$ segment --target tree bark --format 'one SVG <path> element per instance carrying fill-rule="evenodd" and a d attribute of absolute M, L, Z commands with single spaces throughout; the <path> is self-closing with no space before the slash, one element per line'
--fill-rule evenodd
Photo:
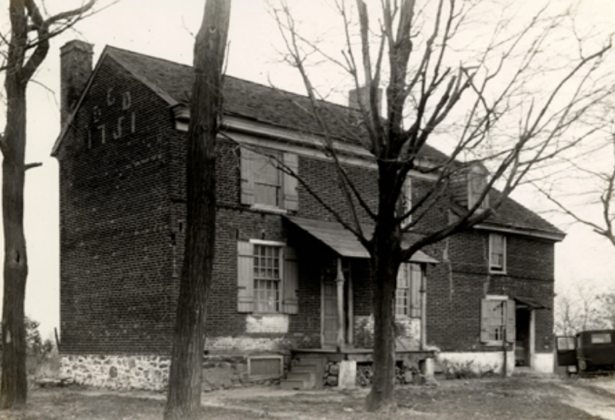
<path fill-rule="evenodd" d="M 374 322 L 373 377 L 371 390 L 366 399 L 366 411 L 387 411 L 396 407 L 394 392 L 395 382 L 395 330 L 394 301 L 398 270 L 401 263 L 400 259 L 401 247 L 401 232 L 394 213 L 395 207 L 396 195 L 388 188 L 383 185 L 391 185 L 396 176 L 394 165 L 386 163 L 379 163 L 379 216 L 376 224 L 372 241 L 371 259 L 375 282 L 373 300 Z"/>
<path fill-rule="evenodd" d="M 32 76 L 46 57 L 49 49 L 50 38 L 73 26 L 88 11 L 93 7 L 95 0 L 91 0 L 86 4 L 79 8 L 57 14 L 44 20 L 34 0 L 10 0 L 9 9 L 11 33 L 5 58 L 6 125 L 4 135 L 0 137 L 0 149 L 3 155 L 2 172 L 2 213 L 5 246 L 4 257 L 4 289 L 2 319 L 2 371 L 0 381 L 0 409 L 20 408 L 25 405 L 27 396 L 26 355 L 26 335 L 24 309 L 25 294 L 28 266 L 23 220 L 24 212 L 24 190 L 26 169 L 40 165 L 25 165 L 26 129 L 26 90 Z M 63 25 L 62 29 L 51 34 L 48 29 L 53 25 Z M 27 36 L 30 31 L 37 31 L 36 42 Z M 31 53 L 28 57 L 26 51 L 32 48 Z"/>
<path fill-rule="evenodd" d="M 195 43 L 194 71 L 195 75 L 190 108 L 190 124 L 188 136 L 187 175 L 187 229 L 185 253 L 180 283 L 167 403 L 164 416 L 165 420 L 180 419 L 196 419 L 200 406 L 202 375 L 202 360 L 205 340 L 204 333 L 207 299 L 212 279 L 215 243 L 216 199 L 215 149 L 218 124 L 222 110 L 222 73 L 230 16 L 230 0 L 207 0 L 205 7 L 204 18 Z"/>
<path fill-rule="evenodd" d="M 25 172 L 24 168 L 26 125 L 26 84 L 20 79 L 19 74 L 7 71 L 5 86 L 7 97 L 7 125 L 3 143 L 2 186 L 2 197 L 4 240 L 5 245 L 4 258 L 4 285 L 2 335 L 2 369 L 0 391 L 0 408 L 19 408 L 25 406 L 27 395 L 26 358 L 26 347 L 24 317 L 25 290 L 28 268 L 25 238 L 23 225 L 24 205 L 24 190 Z"/>

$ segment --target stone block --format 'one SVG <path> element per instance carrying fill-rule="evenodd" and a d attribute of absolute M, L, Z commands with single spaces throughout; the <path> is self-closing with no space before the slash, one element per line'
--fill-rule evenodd
<path fill-rule="evenodd" d="M 339 363 L 338 387 L 342 389 L 350 389 L 354 388 L 356 384 L 356 380 L 357 366 L 356 361 L 344 360 Z"/>

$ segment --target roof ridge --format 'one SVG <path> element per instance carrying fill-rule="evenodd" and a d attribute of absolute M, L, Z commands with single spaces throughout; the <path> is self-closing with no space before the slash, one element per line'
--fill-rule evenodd
<path fill-rule="evenodd" d="M 226 73 L 225 72 L 224 77 L 228 77 L 235 80 L 243 83 L 247 83 L 269 89 L 275 90 L 281 93 L 291 95 L 303 99 L 310 99 L 305 93 L 298 93 L 272 85 L 268 85 L 264 83 L 246 79 Z M 126 53 L 134 56 L 138 56 L 150 59 L 162 61 L 171 64 L 181 66 L 187 69 L 191 69 L 193 66 L 182 63 L 165 58 L 148 54 L 146 54 L 107 44 L 104 49 L 116 50 L 122 53 Z M 317 99 L 318 102 L 353 111 L 358 112 L 360 111 L 349 106 L 323 99 Z"/>

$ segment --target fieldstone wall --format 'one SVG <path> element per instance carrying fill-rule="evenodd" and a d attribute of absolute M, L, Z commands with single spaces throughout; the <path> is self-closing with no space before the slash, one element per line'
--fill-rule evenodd
<path fill-rule="evenodd" d="M 123 390 L 135 389 L 161 391 L 167 388 L 170 363 L 170 358 L 165 356 L 93 355 L 64 355 L 61 359 L 61 377 L 68 379 L 74 383 L 110 389 Z M 203 391 L 244 387 L 248 386 L 279 383 L 280 378 L 255 381 L 249 377 L 247 369 L 249 355 L 228 355 L 219 354 L 203 356 Z"/>
<path fill-rule="evenodd" d="M 397 385 L 410 384 L 419 384 L 423 382 L 423 376 L 416 367 L 405 366 L 403 363 L 397 363 L 395 368 L 396 382 Z M 355 382 L 356 386 L 361 387 L 367 387 L 371 386 L 373 374 L 373 363 L 369 362 L 357 363 Z M 323 383 L 325 387 L 337 387 L 339 382 L 340 366 L 338 362 L 330 361 L 324 365 Z"/>
<path fill-rule="evenodd" d="M 165 356 L 153 356 L 139 355 L 135 356 L 115 355 L 63 355 L 61 359 L 61 377 L 72 379 L 75 383 L 112 389 L 132 389 L 155 390 L 163 390 L 167 387 L 170 359 Z"/>

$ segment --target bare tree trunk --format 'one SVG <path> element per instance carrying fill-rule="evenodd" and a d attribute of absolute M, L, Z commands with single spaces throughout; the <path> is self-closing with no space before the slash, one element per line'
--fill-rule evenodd
<path fill-rule="evenodd" d="M 164 416 L 166 420 L 196 418 L 200 407 L 206 304 L 212 278 L 215 242 L 216 200 L 215 149 L 218 123 L 222 110 L 222 73 L 230 16 L 230 0 L 207 0 L 202 25 L 196 39 L 194 63 L 195 78 L 190 107 L 190 126 L 188 136 L 187 177 L 187 231 L 185 253 L 180 285 L 167 403 Z"/>
<path fill-rule="evenodd" d="M 379 214 L 372 241 L 372 267 L 375 283 L 373 300 L 374 322 L 374 340 L 373 369 L 374 373 L 371 390 L 366 399 L 366 410 L 371 411 L 378 411 L 391 409 L 396 406 L 394 394 L 395 382 L 395 332 L 394 301 L 398 269 L 400 265 L 401 235 L 394 213 L 395 205 L 390 205 L 391 201 L 395 204 L 396 198 L 389 188 L 383 188 L 383 185 L 391 185 L 392 181 L 396 175 L 394 170 L 389 164 L 380 164 L 379 193 Z"/>
<path fill-rule="evenodd" d="M 0 409 L 17 408 L 25 406 L 27 395 L 26 358 L 26 347 L 24 317 L 25 290 L 28 268 L 23 222 L 24 204 L 26 113 L 26 84 L 15 74 L 7 73 L 5 84 L 7 98 L 7 125 L 3 143 L 2 188 L 2 201 L 5 251 L 4 260 L 4 282 L 2 340 L 2 369 L 0 391 Z"/>

